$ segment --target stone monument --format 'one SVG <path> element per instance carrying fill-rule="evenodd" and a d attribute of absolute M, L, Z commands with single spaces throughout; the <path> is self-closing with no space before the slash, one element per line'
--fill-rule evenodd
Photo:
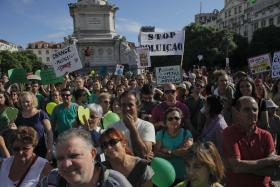
<path fill-rule="evenodd" d="M 117 34 L 115 28 L 115 14 L 118 9 L 115 5 L 111 5 L 105 0 L 78 0 L 78 2 L 69 4 L 70 14 L 72 16 L 74 28 L 73 37 L 76 42 L 81 60 L 85 68 L 95 67 L 93 69 L 97 69 L 106 67 L 108 71 L 114 71 L 116 64 L 126 64 L 131 67 L 136 67 L 136 55 L 135 51 L 124 38 Z"/>

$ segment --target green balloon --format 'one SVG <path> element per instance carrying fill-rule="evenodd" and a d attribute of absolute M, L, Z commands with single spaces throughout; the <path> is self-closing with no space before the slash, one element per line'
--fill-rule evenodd
<path fill-rule="evenodd" d="M 176 175 L 174 168 L 170 162 L 162 158 L 156 157 L 155 156 L 151 162 L 151 166 L 154 172 L 154 174 L 152 178 L 152 183 L 159 187 L 168 187 L 172 185 L 174 183 Z"/>
<path fill-rule="evenodd" d="M 110 111 L 106 113 L 103 118 L 103 125 L 104 129 L 105 129 L 109 128 L 111 124 L 118 122 L 120 119 L 120 117 L 115 113 Z"/>

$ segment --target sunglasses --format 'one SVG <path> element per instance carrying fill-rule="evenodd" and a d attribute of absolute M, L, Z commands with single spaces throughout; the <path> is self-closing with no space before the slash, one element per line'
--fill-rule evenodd
<path fill-rule="evenodd" d="M 166 119 L 169 121 L 173 121 L 174 120 L 178 121 L 182 118 L 178 117 L 170 117 Z"/>
<path fill-rule="evenodd" d="M 30 150 L 30 149 L 34 147 L 30 146 L 21 147 L 23 146 L 21 146 L 16 146 L 18 147 L 13 147 L 13 151 L 16 152 L 20 152 L 21 151 L 26 152 Z"/>
<path fill-rule="evenodd" d="M 167 94 L 174 94 L 176 90 L 165 90 L 164 93 Z"/>
<path fill-rule="evenodd" d="M 106 142 L 103 142 L 103 144 L 101 146 L 102 149 L 107 149 L 110 144 L 111 147 L 114 146 L 120 142 L 121 141 L 116 139 L 112 139 Z"/>

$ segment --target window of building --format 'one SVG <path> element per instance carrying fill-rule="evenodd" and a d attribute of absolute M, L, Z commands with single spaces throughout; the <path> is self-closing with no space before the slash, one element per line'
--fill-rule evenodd
<path fill-rule="evenodd" d="M 265 10 L 263 10 L 262 13 L 262 15 L 265 15 Z"/>
<path fill-rule="evenodd" d="M 258 29 L 258 22 L 255 22 L 254 25 L 254 31 Z"/>
<path fill-rule="evenodd" d="M 46 50 L 46 54 L 49 54 L 49 50 Z"/>
<path fill-rule="evenodd" d="M 280 16 L 278 16 L 277 19 L 277 24 L 280 24 Z"/>
<path fill-rule="evenodd" d="M 46 59 L 47 62 L 50 62 L 50 58 L 48 56 Z"/>
<path fill-rule="evenodd" d="M 228 13 L 228 17 L 232 16 L 231 15 L 231 9 L 229 9 Z"/>
<path fill-rule="evenodd" d="M 41 50 L 38 50 L 38 54 L 41 55 Z"/>
<path fill-rule="evenodd" d="M 227 11 L 225 11 L 225 18 L 227 18 Z"/>
<path fill-rule="evenodd" d="M 41 63 L 42 61 L 42 57 L 40 57 L 38 58 Z"/>
<path fill-rule="evenodd" d="M 239 13 L 243 12 L 242 11 L 242 6 L 239 6 Z"/>
<path fill-rule="evenodd" d="M 44 44 L 44 48 L 48 48 L 48 44 Z"/>
<path fill-rule="evenodd" d="M 265 19 L 261 21 L 261 27 L 265 27 L 266 25 L 266 20 Z"/>
<path fill-rule="evenodd" d="M 244 36 L 247 37 L 248 35 L 248 31 L 246 29 L 244 32 Z"/>
<path fill-rule="evenodd" d="M 269 21 L 269 26 L 274 25 L 274 18 L 270 18 Z"/>
<path fill-rule="evenodd" d="M 235 7 L 234 10 L 234 14 L 237 14 L 237 7 Z"/>

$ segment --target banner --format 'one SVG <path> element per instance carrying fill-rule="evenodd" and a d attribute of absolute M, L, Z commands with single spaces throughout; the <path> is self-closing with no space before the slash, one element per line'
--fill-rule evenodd
<path fill-rule="evenodd" d="M 157 84 L 174 83 L 181 83 L 182 81 L 182 75 L 181 66 L 179 65 L 175 65 L 177 66 L 172 66 L 156 67 L 156 80 Z"/>
<path fill-rule="evenodd" d="M 82 66 L 77 50 L 75 45 L 70 45 L 56 52 L 52 55 L 52 62 L 54 69 L 55 73 L 57 77 L 65 75 L 65 73 L 69 73 L 80 69 L 82 68 Z"/>
<path fill-rule="evenodd" d="M 64 81 L 64 77 L 63 76 L 57 77 L 56 76 L 56 75 L 53 69 L 46 69 L 44 70 L 38 70 L 34 73 L 36 74 L 39 74 L 41 78 L 41 84 L 45 85 L 50 84 L 62 83 Z"/>
<path fill-rule="evenodd" d="M 8 69 L 8 73 L 9 81 L 12 83 L 27 83 L 29 82 L 27 78 L 27 73 L 25 69 L 10 69 L 9 71 Z"/>
<path fill-rule="evenodd" d="M 141 48 L 148 47 L 150 51 L 150 56 L 154 56 L 175 55 L 183 55 L 184 51 L 184 31 L 179 31 L 177 32 L 165 32 L 161 33 L 157 32 L 141 32 L 140 35 L 140 44 Z"/>
<path fill-rule="evenodd" d="M 151 67 L 150 55 L 149 48 L 136 48 L 137 56 L 138 60 L 137 58 L 137 64 L 138 68 L 142 68 Z"/>
<path fill-rule="evenodd" d="M 280 51 L 278 51 L 274 53 L 272 64 L 272 78 L 276 78 L 280 77 Z"/>
<path fill-rule="evenodd" d="M 115 75 L 123 75 L 124 66 L 119 64 L 116 65 Z"/>
<path fill-rule="evenodd" d="M 270 54 L 265 54 L 255 57 L 253 57 L 248 59 L 248 63 L 251 73 L 254 74 L 270 71 L 271 67 L 270 56 Z"/>

